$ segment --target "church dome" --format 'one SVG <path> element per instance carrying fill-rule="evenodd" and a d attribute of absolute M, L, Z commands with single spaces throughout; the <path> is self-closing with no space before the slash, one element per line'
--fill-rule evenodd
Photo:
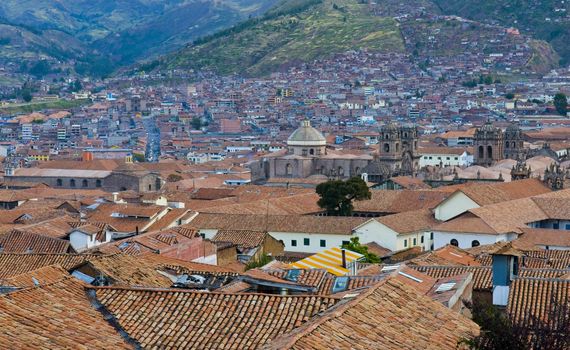
<path fill-rule="evenodd" d="M 309 120 L 304 120 L 302 126 L 295 130 L 290 136 L 287 141 L 288 146 L 326 146 L 326 139 L 321 132 L 316 129 L 312 127 Z"/>
<path fill-rule="evenodd" d="M 391 133 L 398 132 L 398 130 L 399 128 L 397 123 L 395 122 L 390 122 L 382 127 L 381 130 L 384 133 Z"/>
<path fill-rule="evenodd" d="M 515 133 L 520 131 L 520 127 L 519 127 L 518 123 L 512 123 L 506 128 L 506 132 Z"/>

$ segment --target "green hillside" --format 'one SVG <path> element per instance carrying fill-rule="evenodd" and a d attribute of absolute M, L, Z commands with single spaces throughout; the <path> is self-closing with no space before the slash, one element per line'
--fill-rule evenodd
<path fill-rule="evenodd" d="M 561 57 L 561 65 L 570 63 L 570 25 L 570 21 L 567 17 L 570 12 L 570 2 L 559 0 L 444 0 L 431 0 L 446 14 L 458 15 L 467 18 L 483 22 L 494 23 L 509 27 L 517 27 L 521 32 L 532 35 L 534 38 L 548 41 Z"/>
<path fill-rule="evenodd" d="M 21 60 L 32 62 L 40 58 L 55 61 L 69 62 L 78 61 L 77 68 L 82 74 L 97 71 L 105 74 L 115 67 L 132 63 L 140 58 L 147 59 L 155 55 L 161 55 L 180 48 L 199 37 L 211 34 L 240 22 L 263 14 L 277 2 L 277 0 L 77 0 L 70 1 L 51 0 L 2 0 L 0 4 L 0 52 L 0 62 L 19 64 Z"/>
<path fill-rule="evenodd" d="M 295 0 L 285 2 L 270 11 L 260 19 L 249 20 L 231 29 L 220 32 L 213 36 L 198 41 L 193 45 L 163 59 L 164 67 L 207 68 L 222 74 L 237 72 L 252 76 L 263 75 L 293 63 L 304 62 L 326 57 L 353 49 L 365 48 L 371 50 L 386 52 L 400 52 L 405 49 L 396 21 L 390 18 L 375 17 L 367 12 L 367 5 L 358 3 L 354 0 Z"/>

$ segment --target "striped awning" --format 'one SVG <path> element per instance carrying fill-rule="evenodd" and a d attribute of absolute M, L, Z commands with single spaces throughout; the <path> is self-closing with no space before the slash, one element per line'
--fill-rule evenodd
<path fill-rule="evenodd" d="M 293 268 L 302 269 L 326 269 L 328 272 L 337 276 L 343 276 L 349 273 L 350 270 L 342 267 L 342 255 L 341 248 L 334 248 L 328 249 L 291 264 L 289 265 Z M 349 250 L 345 250 L 346 261 L 347 265 L 363 257 L 363 255 Z"/>

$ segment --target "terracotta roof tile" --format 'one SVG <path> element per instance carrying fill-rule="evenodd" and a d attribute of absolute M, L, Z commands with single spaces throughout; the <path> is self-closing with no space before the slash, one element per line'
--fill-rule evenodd
<path fill-rule="evenodd" d="M 389 278 L 380 282 L 354 298 L 345 300 L 299 328 L 271 342 L 266 348 L 277 349 L 307 349 L 311 348 L 328 349 L 368 349 L 372 348 L 393 349 L 456 349 L 459 340 L 478 334 L 479 328 L 474 322 L 423 295 L 411 287 L 393 278 Z"/>
<path fill-rule="evenodd" d="M 0 335 L 0 342 L 3 348 L 18 349 L 73 348 L 78 349 L 103 348 L 124 349 L 133 348 L 118 333 L 91 304 L 86 295 L 83 283 L 71 276 L 67 276 L 56 282 L 44 286 L 17 291 L 0 297 L 0 321 L 2 328 Z"/>
<path fill-rule="evenodd" d="M 27 232 L 22 232 L 18 230 L 12 230 L 11 232 L 1 235 L 0 236 L 0 247 L 3 253 L 67 253 L 70 248 L 70 242 L 59 239 Z"/>
<path fill-rule="evenodd" d="M 94 290 L 97 298 L 106 309 L 112 313 L 121 327 L 144 348 L 195 348 L 230 349 L 251 349 L 258 348 L 274 338 L 304 324 L 317 314 L 333 306 L 338 299 L 319 296 L 283 296 L 252 294 L 207 293 L 172 290 L 155 290 L 108 288 L 99 288 Z"/>
<path fill-rule="evenodd" d="M 0 278 L 7 278 L 35 270 L 42 267 L 53 265 L 59 265 L 64 269 L 69 270 L 82 264 L 89 259 L 96 257 L 95 255 L 77 254 L 9 254 L 5 253 L 0 255 Z"/>

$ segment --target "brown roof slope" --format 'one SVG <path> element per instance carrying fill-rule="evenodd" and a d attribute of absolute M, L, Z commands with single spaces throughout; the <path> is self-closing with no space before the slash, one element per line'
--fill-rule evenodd
<path fill-rule="evenodd" d="M 492 289 L 492 270 L 490 266 L 409 266 L 418 271 L 437 279 L 450 277 L 470 272 L 473 273 L 473 290 Z"/>
<path fill-rule="evenodd" d="M 238 275 L 234 271 L 214 265 L 188 262 L 151 253 L 138 256 L 121 254 L 117 254 L 110 256 L 105 256 L 95 259 L 89 261 L 90 265 L 96 270 L 113 280 L 116 285 L 150 287 L 158 287 L 167 288 L 172 286 L 173 282 L 168 278 L 157 271 L 162 270 L 173 270 L 178 273 L 185 272 L 209 272 L 213 274 L 227 274 Z"/>
<path fill-rule="evenodd" d="M 229 242 L 234 244 L 240 247 L 247 248 L 254 248 L 262 245 L 264 240 L 267 235 L 266 231 L 240 230 L 219 230 L 215 236 L 212 239 L 213 242 Z"/>
<path fill-rule="evenodd" d="M 22 288 L 30 288 L 39 285 L 48 285 L 66 278 L 70 274 L 64 269 L 57 265 L 52 265 L 50 266 L 42 267 L 38 269 L 5 279 L 6 280 L 0 280 L 0 285 Z"/>
<path fill-rule="evenodd" d="M 71 276 L 67 276 L 59 281 L 49 285 L 17 291 L 4 296 L 0 296 L 0 325 L 3 329 L 0 333 L 0 344 L 7 349 L 44 349 L 48 348 L 89 349 L 125 349 L 134 347 L 126 343 L 116 330 L 103 318 L 102 314 L 93 307 L 86 296 L 83 283 Z"/>
<path fill-rule="evenodd" d="M 491 185 L 482 185 L 480 184 L 462 187 L 461 191 L 474 201 L 480 205 L 486 205 L 517 199 L 535 196 L 551 192 L 552 191 L 539 180 L 534 178 Z"/>
<path fill-rule="evenodd" d="M 172 290 L 154 290 L 106 288 L 95 289 L 97 299 L 113 314 L 122 328 L 144 348 L 181 348 L 240 349 L 256 349 L 276 337 L 290 331 L 308 321 L 317 314 L 333 306 L 338 299 L 318 296 L 284 296 L 253 294 L 228 294 L 195 292 Z"/>
<path fill-rule="evenodd" d="M 69 242 L 55 238 L 48 237 L 26 232 L 22 232 L 18 230 L 13 230 L 10 232 L 0 236 L 0 247 L 4 253 L 66 253 L 69 249 Z"/>
<path fill-rule="evenodd" d="M 0 278 L 7 278 L 38 269 L 39 268 L 51 265 L 59 265 L 65 269 L 69 270 L 96 256 L 93 255 L 67 254 L 9 254 L 5 253 L 0 255 Z"/>
<path fill-rule="evenodd" d="M 266 348 L 277 349 L 375 349 L 456 349 L 459 341 L 477 335 L 480 329 L 474 322 L 423 295 L 414 288 L 392 278 L 388 278 L 352 300 L 341 303 L 306 323 L 305 325 L 271 342 Z"/>
<path fill-rule="evenodd" d="M 314 216 L 292 215 L 277 215 L 249 214 L 245 215 L 237 214 L 223 214 L 201 213 L 187 225 L 200 229 L 250 230 L 257 231 L 290 232 L 324 233 L 337 234 L 351 234 L 352 229 L 370 219 L 353 217 Z"/>
<path fill-rule="evenodd" d="M 409 211 L 391 215 L 384 216 L 376 219 L 376 220 L 398 233 L 403 234 L 416 232 L 429 229 L 435 227 L 437 223 L 429 209 L 421 209 L 419 210 Z"/>
<path fill-rule="evenodd" d="M 553 316 L 551 310 L 555 315 L 557 312 L 567 312 L 570 307 L 570 280 L 558 279 L 518 278 L 513 281 L 510 287 L 507 309 L 511 316 L 514 320 L 523 322 L 530 326 L 533 322 L 532 317 L 538 318 L 554 329 L 557 325 L 553 323 L 557 317 L 555 316 L 553 320 L 548 316 Z M 558 307 L 557 303 L 566 307 Z"/>

